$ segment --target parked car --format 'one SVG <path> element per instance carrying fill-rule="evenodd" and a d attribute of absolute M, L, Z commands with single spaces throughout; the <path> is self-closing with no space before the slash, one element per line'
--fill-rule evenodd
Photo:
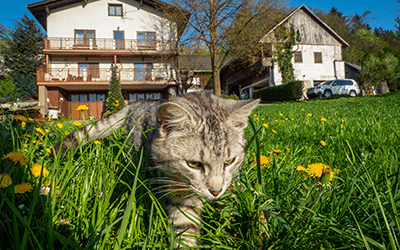
<path fill-rule="evenodd" d="M 336 80 L 332 80 L 326 81 L 315 87 L 309 88 L 307 90 L 307 94 L 308 98 L 311 98 L 319 96 L 330 97 L 333 95 L 348 95 L 352 97 L 355 97 L 360 94 L 360 90 L 358 85 L 357 82 L 351 79 L 334 79 Z"/>

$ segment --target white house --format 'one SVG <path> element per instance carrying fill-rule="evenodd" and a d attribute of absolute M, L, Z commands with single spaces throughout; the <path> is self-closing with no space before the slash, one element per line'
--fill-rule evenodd
<path fill-rule="evenodd" d="M 292 25 L 295 30 L 299 32 L 300 40 L 293 48 L 294 54 L 292 61 L 295 80 L 303 81 L 303 87 L 307 88 L 318 85 L 322 82 L 327 80 L 345 78 L 345 64 L 342 58 L 342 49 L 350 45 L 320 19 L 310 10 L 305 5 L 301 5 L 270 30 L 259 42 L 272 44 L 272 50 L 278 41 L 275 35 L 275 31 L 282 25 L 288 28 Z M 264 55 L 261 61 L 249 68 L 228 77 L 225 84 L 225 89 L 236 91 L 249 86 L 260 87 L 273 86 L 282 84 L 282 80 L 277 61 L 270 55 Z"/>
<path fill-rule="evenodd" d="M 80 105 L 86 105 L 89 109 L 86 114 L 99 118 L 104 110 L 104 101 L 107 96 L 112 66 L 116 67 L 124 98 L 128 102 L 145 99 L 155 100 L 168 98 L 177 91 L 177 78 L 176 74 L 178 49 L 177 43 L 186 25 L 172 22 L 165 18 L 164 9 L 172 7 L 163 2 L 156 0 L 45 0 L 26 6 L 47 32 L 43 53 L 46 59 L 46 68 L 38 69 L 37 76 L 39 91 L 39 100 L 44 109 L 42 114 L 46 114 L 49 107 L 58 109 L 63 116 L 75 119 L 81 119 L 82 112 L 75 109 Z"/>

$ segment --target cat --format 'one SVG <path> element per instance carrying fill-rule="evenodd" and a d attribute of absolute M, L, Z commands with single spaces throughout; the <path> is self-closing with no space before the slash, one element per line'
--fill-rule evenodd
<path fill-rule="evenodd" d="M 231 99 L 223 99 L 209 92 L 191 92 L 167 101 L 147 101 L 137 102 L 128 106 L 104 119 L 99 120 L 93 125 L 89 125 L 71 134 L 55 146 L 56 152 L 75 148 L 81 143 L 83 144 L 96 139 L 101 136 L 106 136 L 117 129 L 125 125 L 127 135 L 131 133 L 129 140 L 137 149 L 143 146 L 150 149 L 155 168 L 164 176 L 163 183 L 168 187 L 166 191 L 169 195 L 166 210 L 175 233 L 180 234 L 181 243 L 175 242 L 176 247 L 194 246 L 198 244 L 198 237 L 200 230 L 201 211 L 203 204 L 199 197 L 209 200 L 219 199 L 223 195 L 230 185 L 232 178 L 241 166 L 244 158 L 244 150 L 246 142 L 244 138 L 244 130 L 247 126 L 248 117 L 254 108 L 258 106 L 259 100 L 246 100 L 238 101 Z"/>

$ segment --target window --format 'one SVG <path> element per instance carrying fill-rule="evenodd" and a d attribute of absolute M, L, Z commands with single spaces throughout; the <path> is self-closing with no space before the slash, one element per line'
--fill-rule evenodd
<path fill-rule="evenodd" d="M 114 38 L 116 41 L 116 48 L 120 50 L 123 49 L 125 49 L 124 38 L 124 31 L 114 31 Z"/>
<path fill-rule="evenodd" d="M 302 52 L 295 52 L 294 55 L 294 62 L 297 63 L 303 63 L 302 58 Z"/>
<path fill-rule="evenodd" d="M 325 81 L 318 80 L 314 80 L 313 82 L 314 86 L 318 86 Z"/>
<path fill-rule="evenodd" d="M 75 30 L 75 45 L 81 46 L 86 45 L 88 46 L 90 42 L 90 40 L 91 38 L 94 46 L 95 40 L 95 30 Z"/>
<path fill-rule="evenodd" d="M 135 80 L 140 81 L 149 80 L 151 79 L 153 66 L 152 64 L 142 64 L 136 63 L 134 64 L 135 70 Z"/>
<path fill-rule="evenodd" d="M 75 94 L 71 94 L 71 102 L 104 102 L 105 100 L 105 94 L 103 93 L 88 93 L 90 94 L 84 93 L 73 93 Z"/>
<path fill-rule="evenodd" d="M 109 16 L 122 16 L 122 5 L 120 4 L 109 4 L 108 7 L 108 12 Z"/>
<path fill-rule="evenodd" d="M 133 102 L 143 100 L 161 100 L 161 93 L 159 92 L 148 92 L 144 93 L 129 93 L 129 102 Z"/>
<path fill-rule="evenodd" d="M 314 52 L 314 63 L 322 63 L 322 52 Z"/>
<path fill-rule="evenodd" d="M 83 77 L 85 76 L 90 80 L 92 80 L 92 78 L 99 78 L 99 63 L 78 63 L 79 72 L 78 73 L 79 77 Z"/>
<path fill-rule="evenodd" d="M 137 34 L 138 42 L 137 40 L 138 46 L 139 47 L 149 47 L 154 48 L 156 45 L 156 41 L 155 43 L 156 37 L 156 36 L 155 32 L 138 32 Z"/>

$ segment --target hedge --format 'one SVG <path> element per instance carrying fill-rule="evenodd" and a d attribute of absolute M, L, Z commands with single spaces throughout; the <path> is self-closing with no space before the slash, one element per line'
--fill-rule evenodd
<path fill-rule="evenodd" d="M 302 96 L 302 83 L 299 81 L 295 81 L 282 85 L 281 85 L 263 88 L 255 91 L 254 90 L 254 94 L 255 98 L 259 98 L 263 101 L 283 101 L 296 100 L 301 98 Z"/>

